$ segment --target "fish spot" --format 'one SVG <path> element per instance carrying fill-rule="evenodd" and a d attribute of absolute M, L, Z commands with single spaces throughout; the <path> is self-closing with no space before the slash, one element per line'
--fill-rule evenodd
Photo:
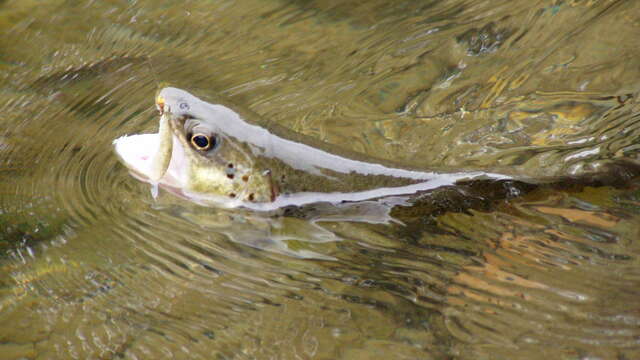
<path fill-rule="evenodd" d="M 225 170 L 225 172 L 227 176 L 229 179 L 233 179 L 236 171 L 233 164 L 232 163 L 228 163 L 227 167 Z"/>
<path fill-rule="evenodd" d="M 254 201 L 254 195 L 252 192 L 250 195 L 249 193 L 248 200 L 250 201 Z"/>
<path fill-rule="evenodd" d="M 229 196 L 231 198 L 235 198 L 236 196 L 236 194 L 234 193 L 230 193 Z"/>
<path fill-rule="evenodd" d="M 242 178 L 243 181 L 246 182 L 249 180 L 249 176 L 248 175 L 244 175 Z"/>

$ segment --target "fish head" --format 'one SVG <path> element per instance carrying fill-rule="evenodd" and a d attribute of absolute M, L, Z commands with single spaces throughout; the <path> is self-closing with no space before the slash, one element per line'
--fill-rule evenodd
<path fill-rule="evenodd" d="M 161 115 L 159 132 L 155 134 L 134 135 L 120 138 L 115 141 L 116 151 L 125 164 L 141 179 L 151 183 L 157 183 L 185 197 L 207 203 L 213 202 L 219 205 L 234 207 L 249 203 L 260 203 L 273 201 L 276 195 L 269 171 L 261 169 L 257 166 L 251 145 L 238 139 L 233 130 L 238 115 L 226 106 L 209 104 L 182 90 L 174 88 L 164 88 L 156 95 L 156 106 Z"/>

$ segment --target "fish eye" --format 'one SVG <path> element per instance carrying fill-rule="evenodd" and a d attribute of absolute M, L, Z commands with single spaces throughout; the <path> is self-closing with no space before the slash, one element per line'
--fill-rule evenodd
<path fill-rule="evenodd" d="M 204 151 L 208 150 L 214 147 L 216 143 L 215 137 L 211 137 L 203 134 L 195 134 L 191 136 L 190 141 L 197 150 Z"/>
<path fill-rule="evenodd" d="M 179 108 L 182 110 L 187 110 L 189 109 L 189 105 L 185 102 L 183 102 L 179 104 Z"/>

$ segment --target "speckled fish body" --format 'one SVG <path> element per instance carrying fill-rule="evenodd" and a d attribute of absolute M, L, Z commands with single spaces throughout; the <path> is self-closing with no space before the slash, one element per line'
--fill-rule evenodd
<path fill-rule="evenodd" d="M 504 179 L 502 175 L 478 172 L 442 173 L 404 169 L 367 161 L 360 156 L 348 156 L 329 149 L 327 144 L 281 129 L 262 127 L 250 122 L 235 111 L 225 106 L 206 102 L 180 89 L 168 87 L 160 90 L 156 98 L 156 104 L 161 114 L 159 133 L 125 136 L 114 141 L 116 152 L 127 167 L 140 179 L 167 189 L 172 192 L 201 204 L 228 207 L 243 207 L 261 210 L 271 210 L 290 205 L 302 205 L 317 202 L 331 202 L 360 201 L 390 196 L 411 194 L 453 184 L 461 179 L 486 178 Z"/>

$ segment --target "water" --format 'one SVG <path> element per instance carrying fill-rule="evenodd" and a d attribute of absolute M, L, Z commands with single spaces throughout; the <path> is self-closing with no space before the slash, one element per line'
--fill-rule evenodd
<path fill-rule="evenodd" d="M 640 183 L 634 180 L 614 186 L 543 187 L 509 199 L 473 198 L 455 189 L 425 206 L 393 209 L 393 220 L 349 208 L 333 216 L 280 217 L 199 207 L 163 193 L 154 201 L 148 186 L 133 179 L 113 155 L 111 140 L 124 134 L 156 131 L 158 121 L 152 98 L 159 84 L 166 82 L 198 94 L 225 99 L 296 131 L 376 157 L 422 168 L 497 171 L 533 181 L 607 171 L 608 164 L 637 158 L 640 79 L 639 52 L 640 3 L 631 1 L 408 1 L 404 2 L 270 1 L 41 2 L 8 0 L 0 3 L 0 57 L 0 351 L 6 359 L 312 358 L 316 359 L 543 358 L 635 358 L 640 356 L 639 257 Z"/>

